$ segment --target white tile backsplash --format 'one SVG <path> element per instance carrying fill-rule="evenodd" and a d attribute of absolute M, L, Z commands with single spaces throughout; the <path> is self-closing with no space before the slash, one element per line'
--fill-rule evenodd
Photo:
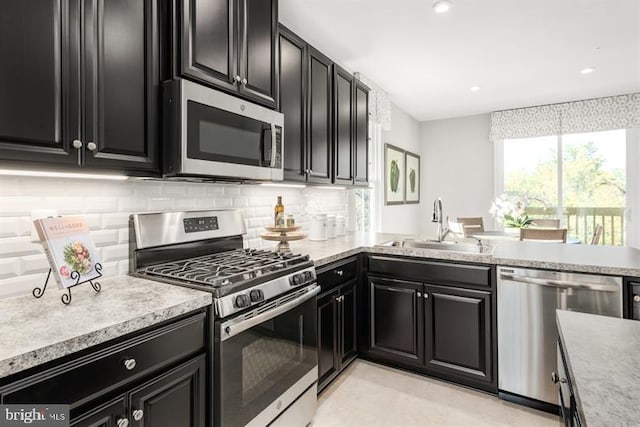
<path fill-rule="evenodd" d="M 128 273 L 129 234 L 128 220 L 130 213 L 158 211 L 238 208 L 245 217 L 247 228 L 245 247 L 273 247 L 275 243 L 261 240 L 259 236 L 264 230 L 263 226 L 273 224 L 273 209 L 278 195 L 282 195 L 287 214 L 295 215 L 297 222 L 307 229 L 308 214 L 316 212 L 333 213 L 347 217 L 347 191 L 310 188 L 281 188 L 252 185 L 188 182 L 175 182 L 155 180 L 106 181 L 26 177 L 0 177 L 0 298 L 29 293 L 36 286 L 41 286 L 48 270 L 47 262 L 40 245 L 32 242 L 29 234 L 31 225 L 31 210 L 54 208 L 62 215 L 79 214 L 85 216 L 103 262 L 103 272 L 105 276 Z M 55 292 L 57 288 L 52 281 L 49 290 Z"/>

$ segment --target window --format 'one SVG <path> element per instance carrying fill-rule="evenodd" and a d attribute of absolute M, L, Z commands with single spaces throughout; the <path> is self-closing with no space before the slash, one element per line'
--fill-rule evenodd
<path fill-rule="evenodd" d="M 627 210 L 629 202 L 634 203 L 633 198 L 628 197 L 629 191 L 636 188 L 628 189 L 627 171 L 632 162 L 628 160 L 628 147 L 632 145 L 626 129 L 608 131 L 533 138 L 506 139 L 502 142 L 503 162 L 502 188 L 497 191 L 520 196 L 527 200 L 527 213 L 533 217 L 555 217 L 561 219 L 562 226 L 568 228 L 569 234 L 578 237 L 582 242 L 589 243 L 596 224 L 600 224 L 604 229 L 599 244 L 614 245 L 626 245 L 628 229 Z"/>

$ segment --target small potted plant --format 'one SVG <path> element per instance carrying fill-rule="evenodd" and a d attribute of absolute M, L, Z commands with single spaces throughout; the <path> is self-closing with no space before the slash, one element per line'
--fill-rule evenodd
<path fill-rule="evenodd" d="M 505 193 L 496 198 L 491 207 L 490 212 L 495 219 L 505 227 L 505 231 L 517 234 L 521 228 L 525 228 L 532 224 L 534 220 L 525 213 L 526 205 L 526 200 L 519 196 L 510 195 Z"/>

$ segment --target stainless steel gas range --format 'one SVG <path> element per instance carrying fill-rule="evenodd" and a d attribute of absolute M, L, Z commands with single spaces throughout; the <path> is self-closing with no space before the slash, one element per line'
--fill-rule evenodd
<path fill-rule="evenodd" d="M 314 266 L 307 255 L 283 254 L 262 250 L 243 249 L 244 220 L 239 212 L 234 210 L 136 214 L 131 216 L 131 270 L 133 274 L 151 279 L 211 292 L 214 300 L 214 336 L 213 361 L 214 395 L 214 426 L 306 426 L 316 412 L 317 378 L 317 351 L 316 296 L 319 291 Z"/>

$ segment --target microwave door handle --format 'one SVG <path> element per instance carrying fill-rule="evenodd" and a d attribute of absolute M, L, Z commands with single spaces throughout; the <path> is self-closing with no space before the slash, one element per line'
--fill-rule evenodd
<path fill-rule="evenodd" d="M 263 127 L 261 134 L 262 156 L 262 166 L 270 166 L 270 163 L 272 156 L 268 149 L 269 147 L 267 139 L 267 136 L 271 136 L 272 132 L 270 127 Z M 273 149 L 272 145 L 270 149 Z"/>
<path fill-rule="evenodd" d="M 270 127 L 271 131 L 271 154 L 270 165 L 271 167 L 275 167 L 276 163 L 276 148 L 277 150 L 276 141 L 277 137 L 276 126 L 272 124 Z"/>

